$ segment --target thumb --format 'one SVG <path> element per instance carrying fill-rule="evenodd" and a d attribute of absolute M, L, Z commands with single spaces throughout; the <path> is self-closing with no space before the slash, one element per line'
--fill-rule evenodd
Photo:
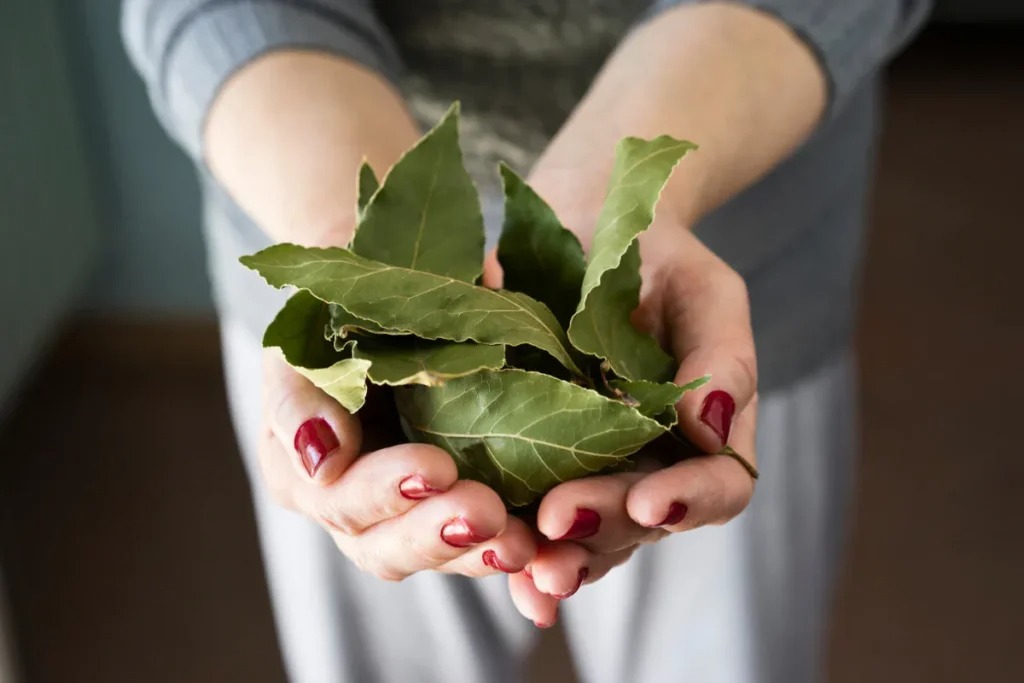
<path fill-rule="evenodd" d="M 299 475 L 325 486 L 331 484 L 345 471 L 360 452 L 361 444 L 361 429 L 359 420 L 347 411 L 336 401 L 294 370 L 274 350 L 267 350 L 264 362 L 264 398 L 265 422 L 286 452 L 294 454 L 292 462 Z"/>
<path fill-rule="evenodd" d="M 676 377 L 677 383 L 684 384 L 704 375 L 711 375 L 710 381 L 698 389 L 687 393 L 677 406 L 681 428 L 688 438 L 705 452 L 717 452 L 728 443 L 734 420 L 754 398 L 757 390 L 757 368 L 747 291 L 744 281 L 737 273 L 705 248 L 704 255 L 677 267 L 670 277 L 666 311 L 672 350 L 680 364 Z"/>

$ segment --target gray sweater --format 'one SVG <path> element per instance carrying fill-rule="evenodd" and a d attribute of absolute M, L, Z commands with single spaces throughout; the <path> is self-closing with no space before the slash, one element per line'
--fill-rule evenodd
<path fill-rule="evenodd" d="M 463 101 L 463 140 L 467 163 L 480 188 L 491 242 L 500 226 L 500 192 L 494 167 L 500 159 L 525 172 L 584 92 L 607 55 L 634 25 L 687 0 L 226 0 L 124 0 L 123 31 L 129 53 L 146 82 L 155 111 L 168 132 L 196 162 L 204 188 L 204 219 L 216 302 L 223 316 L 237 319 L 259 336 L 284 299 L 237 263 L 237 257 L 265 246 L 269 241 L 209 174 L 201 162 L 202 125 L 217 91 L 237 69 L 263 53 L 282 48 L 318 49 L 350 58 L 377 71 L 400 86 L 415 117 L 425 126 L 433 124 L 452 100 Z M 879 69 L 924 20 L 930 0 L 750 0 L 743 3 L 778 16 L 814 51 L 828 79 L 828 112 L 812 138 L 770 174 L 699 224 L 697 234 L 747 279 L 763 391 L 793 383 L 849 343 L 855 314 L 855 293 L 865 225 L 865 205 L 876 133 Z"/>

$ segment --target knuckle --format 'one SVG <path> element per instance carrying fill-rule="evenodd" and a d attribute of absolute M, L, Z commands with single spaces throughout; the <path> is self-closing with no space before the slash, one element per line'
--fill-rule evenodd
<path fill-rule="evenodd" d="M 269 435 L 262 438 L 258 448 L 258 463 L 264 488 L 272 502 L 281 507 L 291 510 L 296 508 L 293 492 L 287 480 L 276 473 L 275 468 L 271 466 L 270 459 L 274 457 L 273 436 Z"/>
<path fill-rule="evenodd" d="M 332 503 L 327 503 L 318 516 L 319 521 L 333 530 L 346 536 L 358 536 L 364 531 L 365 526 L 360 519 L 353 515 L 342 506 Z"/>
<path fill-rule="evenodd" d="M 445 564 L 464 553 L 458 553 L 455 549 L 445 545 L 435 545 L 431 545 L 413 550 L 418 556 L 418 564 L 428 568 L 435 568 Z M 412 544 L 406 543 L 407 547 Z"/>
<path fill-rule="evenodd" d="M 748 352 L 742 353 L 737 356 L 736 360 L 742 380 L 750 389 L 756 397 L 758 382 L 758 371 L 756 358 L 752 349 Z"/>
<path fill-rule="evenodd" d="M 277 387 L 274 395 L 268 398 L 270 407 L 268 413 L 271 424 L 276 425 L 280 428 L 289 423 L 288 417 L 294 405 L 298 400 L 298 389 L 293 386 Z"/>
<path fill-rule="evenodd" d="M 721 291 L 727 294 L 730 299 L 743 306 L 743 310 L 749 310 L 749 290 L 744 277 L 737 271 L 730 267 L 725 267 L 721 273 L 719 282 L 717 284 Z"/>
<path fill-rule="evenodd" d="M 357 569 L 383 581 L 398 583 L 409 577 L 410 573 L 401 570 L 386 561 L 380 552 L 370 551 L 368 552 L 354 552 L 348 554 L 349 559 Z"/>
<path fill-rule="evenodd" d="M 388 582 L 395 583 L 399 583 L 405 580 L 409 575 L 403 572 L 387 568 L 389 569 L 381 569 L 374 573 L 374 576 L 379 579 Z"/>
<path fill-rule="evenodd" d="M 715 484 L 711 486 L 706 498 L 706 507 L 703 513 L 695 522 L 699 521 L 707 523 L 720 524 L 727 522 L 733 516 L 730 512 L 729 497 L 722 482 L 716 478 Z"/>
<path fill-rule="evenodd" d="M 714 524 L 723 524 L 733 519 L 743 512 L 749 504 L 754 492 L 753 481 L 745 470 L 731 458 L 719 456 L 715 476 L 716 482 L 713 488 L 714 492 L 710 498 L 713 512 L 711 516 Z"/>

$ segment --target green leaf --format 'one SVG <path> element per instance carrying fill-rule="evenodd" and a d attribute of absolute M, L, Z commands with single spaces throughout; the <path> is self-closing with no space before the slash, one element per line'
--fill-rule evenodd
<path fill-rule="evenodd" d="M 652 222 L 656 202 L 673 169 L 683 155 L 696 148 L 694 144 L 661 136 L 648 141 L 632 137 L 623 139 L 619 144 L 606 198 L 597 223 L 582 288 L 581 300 L 568 330 L 568 336 L 576 348 L 606 360 L 618 376 L 630 379 L 642 379 L 659 382 L 671 379 L 675 366 L 673 359 L 661 350 L 654 339 L 633 327 L 629 317 L 638 304 L 640 287 L 638 237 Z"/>
<path fill-rule="evenodd" d="M 289 365 L 331 396 L 350 412 L 358 411 L 365 401 L 367 372 L 371 362 L 361 359 L 347 358 L 336 352 L 330 342 L 324 338 L 323 330 L 330 315 L 326 304 L 305 291 L 299 291 L 291 297 L 265 331 L 263 342 L 265 348 L 278 348 Z"/>
<path fill-rule="evenodd" d="M 682 385 L 671 383 L 656 383 L 640 380 L 613 380 L 608 384 L 614 391 L 621 393 L 620 400 L 635 407 L 641 414 L 656 420 L 667 428 L 674 426 L 679 419 L 675 407 L 684 394 L 706 384 L 711 379 L 709 374 Z"/>
<path fill-rule="evenodd" d="M 371 166 L 364 160 L 360 166 L 358 175 L 357 198 L 357 218 L 361 222 L 367 206 L 380 185 Z"/>
<path fill-rule="evenodd" d="M 340 306 L 333 304 L 326 304 L 329 311 L 329 318 L 325 330 L 327 338 L 335 340 L 335 348 L 339 350 L 349 336 L 356 333 L 395 334 L 393 331 L 389 331 L 372 321 L 363 319 L 353 315 Z"/>
<path fill-rule="evenodd" d="M 297 371 L 308 379 L 315 385 L 336 400 L 347 410 L 352 413 L 357 412 L 365 403 L 367 391 L 366 382 L 371 362 L 363 359 L 348 358 L 337 361 L 329 367 L 314 369 L 293 366 Z"/>
<path fill-rule="evenodd" d="M 264 348 L 280 348 L 286 360 L 292 366 L 312 368 L 323 368 L 339 359 L 333 347 L 324 337 L 322 331 L 331 317 L 327 305 L 305 291 L 298 291 L 290 297 L 264 332 L 263 343 Z"/>
<path fill-rule="evenodd" d="M 453 455 L 463 477 L 478 480 L 494 488 L 510 506 L 526 505 L 561 482 L 600 472 L 618 463 L 667 430 L 661 425 L 620 402 L 591 390 L 538 373 L 516 370 L 484 371 L 450 381 L 439 387 L 408 387 L 396 391 L 396 401 L 407 435 L 413 440 L 437 445 Z"/>
<path fill-rule="evenodd" d="M 476 188 L 464 167 L 458 137 L 459 106 L 454 104 L 440 123 L 402 156 L 390 170 L 362 213 L 351 247 L 353 252 L 385 264 L 441 275 L 468 282 L 475 282 L 482 272 L 484 240 L 483 220 Z"/>
<path fill-rule="evenodd" d="M 578 304 L 586 266 L 583 250 L 576 236 L 564 227 L 548 204 L 520 177 L 506 165 L 501 164 L 500 171 L 503 180 L 505 200 L 505 217 L 497 254 L 504 273 L 504 288 L 524 293 L 547 305 L 562 325 L 567 327 Z"/>
<path fill-rule="evenodd" d="M 373 383 L 395 386 L 414 384 L 435 386 L 451 379 L 486 369 L 499 369 L 505 365 L 505 350 L 503 346 L 482 345 L 469 342 L 461 343 L 442 341 L 428 341 L 411 337 L 369 338 L 355 340 L 353 357 L 370 361 L 369 378 Z"/>
<path fill-rule="evenodd" d="M 312 248 L 289 244 L 278 244 L 241 259 L 242 264 L 260 273 L 274 287 L 292 286 L 310 291 L 317 299 L 339 305 L 358 318 L 371 320 L 387 330 L 405 332 L 425 339 L 470 340 L 484 344 L 505 345 L 527 344 L 545 350 L 576 374 L 582 374 L 573 359 L 564 331 L 547 307 L 523 294 L 501 290 L 492 290 L 449 277 L 391 266 L 364 258 L 341 248 Z"/>

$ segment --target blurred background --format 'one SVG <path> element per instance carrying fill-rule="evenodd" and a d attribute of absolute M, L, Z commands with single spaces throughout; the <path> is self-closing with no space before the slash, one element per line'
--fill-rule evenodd
<path fill-rule="evenodd" d="M 119 39 L 117 1 L 7 0 L 0 3 L 0 682 L 63 683 L 74 681 L 283 681 L 244 478 L 228 420 L 199 226 L 198 192 L 192 168 L 159 129 Z M 1024 128 L 1024 3 L 1008 0 L 940 1 L 931 25 L 892 66 L 859 334 L 864 432 L 854 533 L 830 636 L 829 680 L 841 683 L 872 681 L 1024 681 L 1024 549 L 1020 505 L 1024 497 L 1024 458 L 1010 432 L 1024 405 L 1024 300 L 1022 195 Z M 548 634 L 534 657 L 531 681 L 569 681 L 573 679 L 557 632 Z"/>

